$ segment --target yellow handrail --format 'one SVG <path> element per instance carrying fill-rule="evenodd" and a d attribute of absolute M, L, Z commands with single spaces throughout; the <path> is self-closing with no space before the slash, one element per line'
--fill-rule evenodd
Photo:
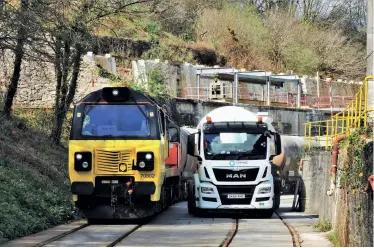
<path fill-rule="evenodd" d="M 305 143 L 304 148 L 308 147 L 309 151 L 311 148 L 312 141 L 316 141 L 320 145 L 324 144 L 325 148 L 328 149 L 332 147 L 334 139 L 338 136 L 343 135 L 349 135 L 355 130 L 361 128 L 362 124 L 360 123 L 363 122 L 363 127 L 366 128 L 367 124 L 368 113 L 374 111 L 374 109 L 368 109 L 368 81 L 374 79 L 374 76 L 369 76 L 365 78 L 363 85 L 360 88 L 346 109 L 334 115 L 331 119 L 322 121 L 316 121 L 312 122 L 304 123 L 304 139 Z"/>

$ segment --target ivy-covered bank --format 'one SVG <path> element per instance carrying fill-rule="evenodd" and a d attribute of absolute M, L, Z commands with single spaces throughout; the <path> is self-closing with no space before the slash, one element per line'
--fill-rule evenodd
<path fill-rule="evenodd" d="M 315 213 L 319 214 L 321 222 L 331 223 L 332 232 L 326 234 L 332 239 L 334 244 L 344 246 L 356 246 L 373 247 L 373 192 L 368 182 L 368 177 L 373 174 L 373 140 L 368 139 L 369 136 L 363 132 L 357 131 L 346 137 L 339 143 L 339 150 L 336 179 L 336 185 L 332 184 L 331 169 L 334 153 L 330 151 L 315 150 L 304 154 L 303 178 L 305 183 L 307 196 L 306 211 L 310 213 Z"/>

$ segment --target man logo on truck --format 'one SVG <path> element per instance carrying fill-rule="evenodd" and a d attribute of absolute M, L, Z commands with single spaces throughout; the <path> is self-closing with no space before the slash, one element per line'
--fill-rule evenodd
<path fill-rule="evenodd" d="M 231 179 L 240 178 L 246 178 L 246 174 L 238 174 L 234 173 L 236 174 L 226 174 L 226 178 L 233 178 Z"/>

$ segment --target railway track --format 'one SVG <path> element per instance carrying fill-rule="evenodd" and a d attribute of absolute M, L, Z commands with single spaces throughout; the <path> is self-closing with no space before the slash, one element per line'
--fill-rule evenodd
<path fill-rule="evenodd" d="M 105 225 L 97 225 L 83 224 L 83 225 L 58 235 L 34 245 L 34 247 L 43 247 L 54 246 L 53 243 L 59 242 L 63 244 L 64 240 L 69 240 L 69 239 L 72 235 L 76 235 L 77 233 L 78 232 L 86 228 L 95 226 L 94 227 L 98 229 L 102 227 L 108 227 Z M 98 247 L 99 246 L 113 247 L 115 246 L 120 242 L 133 233 L 139 228 L 143 226 L 145 224 L 138 224 L 125 231 L 124 233 L 120 235 L 112 241 L 107 242 L 98 240 L 91 240 L 91 242 L 96 242 Z"/>
<path fill-rule="evenodd" d="M 40 238 L 42 241 L 32 246 L 37 247 L 102 246 L 100 247 L 133 246 L 196 246 L 194 245 L 205 246 L 233 247 L 240 246 L 286 246 L 301 247 L 298 235 L 294 228 L 287 223 L 280 213 L 276 212 L 271 219 L 245 218 L 235 218 L 231 220 L 229 216 L 222 218 L 213 218 L 209 217 L 201 218 L 192 217 L 186 213 L 184 204 L 177 204 L 177 205 L 149 222 L 144 222 L 139 224 L 125 225 L 103 225 L 83 224 L 64 232 L 44 240 Z M 272 239 L 267 238 L 264 233 L 272 233 Z"/>
<path fill-rule="evenodd" d="M 49 239 L 41 242 L 35 245 L 34 247 L 42 247 L 48 244 L 65 237 L 72 233 L 76 232 L 90 225 L 88 224 L 84 224 L 80 226 L 68 231 L 56 236 Z"/>
<path fill-rule="evenodd" d="M 239 219 L 233 219 L 232 227 L 230 231 L 227 234 L 225 238 L 219 246 L 220 247 L 229 247 L 231 243 L 234 239 L 236 234 L 238 233 L 239 227 Z M 277 212 L 276 211 L 274 215 L 278 216 L 278 217 L 282 222 L 288 229 L 292 238 L 293 246 L 294 247 L 301 247 L 300 242 L 299 236 L 296 230 L 284 220 L 282 216 Z"/>
<path fill-rule="evenodd" d="M 301 247 L 299 235 L 295 229 L 285 221 L 284 220 L 282 216 L 276 211 L 275 214 L 281 219 L 283 223 L 288 229 L 292 237 L 293 245 L 295 247 Z"/>
<path fill-rule="evenodd" d="M 233 219 L 232 229 L 229 231 L 226 237 L 222 242 L 219 247 L 228 247 L 234 238 L 238 230 L 239 220 L 240 219 Z"/>

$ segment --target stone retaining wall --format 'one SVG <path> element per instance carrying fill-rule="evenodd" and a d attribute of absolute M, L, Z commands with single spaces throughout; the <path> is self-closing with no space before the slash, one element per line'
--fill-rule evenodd
<path fill-rule="evenodd" d="M 342 246 L 356 246 L 373 247 L 373 191 L 351 191 L 344 187 L 344 185 L 340 185 L 340 175 L 339 170 L 344 167 L 346 155 L 343 150 L 338 158 L 338 170 L 337 187 L 331 196 L 326 193 L 330 188 L 330 170 L 332 162 L 332 152 L 315 151 L 304 157 L 304 164 L 302 174 L 306 189 L 306 212 L 315 214 L 319 214 L 320 220 L 325 220 L 330 222 L 333 228 L 338 234 L 339 241 Z M 373 141 L 366 146 L 371 152 L 366 161 L 367 168 L 372 167 L 373 163 Z"/>

